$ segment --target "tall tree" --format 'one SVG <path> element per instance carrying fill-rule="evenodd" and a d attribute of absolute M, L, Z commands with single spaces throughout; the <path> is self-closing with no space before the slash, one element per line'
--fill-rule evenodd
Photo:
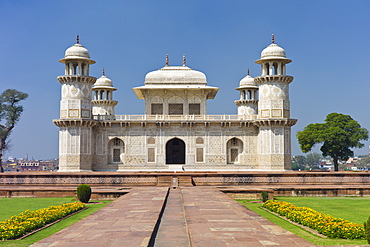
<path fill-rule="evenodd" d="M 6 89 L 0 96 L 0 172 L 4 172 L 4 169 L 2 165 L 2 160 L 3 152 L 7 147 L 7 139 L 10 135 L 11 132 L 20 118 L 21 114 L 23 111 L 23 106 L 18 103 L 23 100 L 24 100 L 28 97 L 27 93 L 20 92 L 14 89 Z"/>
<path fill-rule="evenodd" d="M 367 140 L 369 136 L 369 132 L 365 128 L 361 128 L 360 124 L 349 116 L 339 113 L 331 113 L 326 116 L 325 123 L 316 123 L 307 125 L 303 130 L 298 132 L 297 135 L 301 150 L 306 153 L 310 151 L 315 144 L 323 143 L 320 149 L 324 156 L 329 156 L 333 158 L 333 160 L 335 171 L 338 171 L 338 160 L 346 160 L 351 156 L 353 156 L 353 151 L 349 148 L 360 148 L 365 145 L 359 142 L 362 140 Z"/>
<path fill-rule="evenodd" d="M 299 169 L 303 170 L 305 169 L 307 165 L 307 161 L 306 156 L 302 155 L 297 155 L 293 157 L 292 162 L 292 168 L 293 170 L 297 170 Z"/>
<path fill-rule="evenodd" d="M 307 154 L 306 158 L 307 160 L 307 164 L 312 167 L 317 167 L 322 159 L 323 159 L 323 156 L 320 154 L 316 152 L 311 153 Z"/>

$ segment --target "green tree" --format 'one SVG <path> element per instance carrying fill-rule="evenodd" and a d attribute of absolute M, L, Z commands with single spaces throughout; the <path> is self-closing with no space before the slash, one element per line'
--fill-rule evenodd
<path fill-rule="evenodd" d="M 297 156 L 293 156 L 292 163 L 292 169 L 295 170 L 299 170 L 299 169 L 303 170 L 305 169 L 307 165 L 307 161 L 306 156 L 302 155 L 295 155 Z"/>
<path fill-rule="evenodd" d="M 365 168 L 369 167 L 370 165 L 370 157 L 365 157 L 361 158 L 358 162 L 359 164 Z"/>
<path fill-rule="evenodd" d="M 0 96 L 0 172 L 4 172 L 2 165 L 2 161 L 3 151 L 7 149 L 8 144 L 7 139 L 10 135 L 14 127 L 19 120 L 22 112 L 23 112 L 23 107 L 18 103 L 27 98 L 28 94 L 18 91 L 14 89 L 6 89 Z"/>
<path fill-rule="evenodd" d="M 323 158 L 324 157 L 320 154 L 316 152 L 314 152 L 307 154 L 306 158 L 307 162 L 307 163 L 310 167 L 314 167 L 317 168 L 319 163 Z"/>
<path fill-rule="evenodd" d="M 332 157 L 334 165 L 335 171 L 338 171 L 338 160 L 346 160 L 351 156 L 353 156 L 353 151 L 349 148 L 360 148 L 365 145 L 359 142 L 362 140 L 367 140 L 369 136 L 369 132 L 365 128 L 361 128 L 360 124 L 349 116 L 339 113 L 331 113 L 326 116 L 325 123 L 316 123 L 307 125 L 303 130 L 298 132 L 297 135 L 301 150 L 306 153 L 310 151 L 314 145 L 322 143 L 322 145 L 320 149 L 323 155 Z"/>

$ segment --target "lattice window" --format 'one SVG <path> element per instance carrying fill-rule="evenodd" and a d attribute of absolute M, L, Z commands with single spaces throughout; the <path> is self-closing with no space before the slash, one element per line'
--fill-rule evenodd
<path fill-rule="evenodd" d="M 148 162 L 155 162 L 155 148 L 148 148 Z"/>
<path fill-rule="evenodd" d="M 204 162 L 204 155 L 203 148 L 196 148 L 196 162 Z"/>
<path fill-rule="evenodd" d="M 196 115 L 200 115 L 200 104 L 189 104 L 189 115 L 194 115 L 192 114 Z"/>
<path fill-rule="evenodd" d="M 182 115 L 183 113 L 183 104 L 169 104 L 169 115 Z"/>
<path fill-rule="evenodd" d="M 113 145 L 116 146 L 121 146 L 122 142 L 120 139 L 116 138 L 113 140 Z"/>
<path fill-rule="evenodd" d="M 204 142 L 203 138 L 199 137 L 197 138 L 196 139 L 196 144 L 204 144 Z"/>
<path fill-rule="evenodd" d="M 155 139 L 153 137 L 149 137 L 147 141 L 147 144 L 155 144 Z"/>
<path fill-rule="evenodd" d="M 234 146 L 238 146 L 238 144 L 239 140 L 236 138 L 232 138 L 231 141 L 231 145 Z"/>
<path fill-rule="evenodd" d="M 163 104 L 157 103 L 155 104 L 151 104 L 151 114 L 154 115 L 158 114 L 162 115 L 163 113 Z"/>
<path fill-rule="evenodd" d="M 113 150 L 113 162 L 120 162 L 120 156 L 121 152 L 120 148 L 116 148 L 114 149 Z"/>
<path fill-rule="evenodd" d="M 112 163 L 117 163 L 121 162 L 121 158 L 120 157 L 123 152 L 124 154 L 125 146 L 124 148 L 124 143 L 121 139 L 117 138 L 113 138 L 109 143 L 109 147 L 110 151 L 109 152 L 109 162 Z"/>
<path fill-rule="evenodd" d="M 230 160 L 232 163 L 238 162 L 238 149 L 231 149 L 231 153 Z"/>

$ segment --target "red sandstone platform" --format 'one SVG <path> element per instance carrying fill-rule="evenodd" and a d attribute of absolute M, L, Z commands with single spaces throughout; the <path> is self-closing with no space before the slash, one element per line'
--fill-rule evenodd
<path fill-rule="evenodd" d="M 163 247 L 170 246 L 216 247 L 223 246 L 315 246 L 310 243 L 283 229 L 244 207 L 214 187 L 190 187 L 171 189 L 166 203 L 167 187 L 135 187 L 127 194 L 117 199 L 107 206 L 93 214 L 59 232 L 32 245 L 33 247 L 56 246 L 77 246 L 81 247 L 88 246 L 159 246 Z M 165 204 L 163 213 L 161 211 Z M 157 221 L 161 217 L 161 222 Z"/>

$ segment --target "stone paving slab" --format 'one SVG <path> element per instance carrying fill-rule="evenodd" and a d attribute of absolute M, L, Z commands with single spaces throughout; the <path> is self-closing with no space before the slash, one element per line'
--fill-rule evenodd
<path fill-rule="evenodd" d="M 76 246 L 80 247 L 109 246 L 126 246 L 131 247 L 147 246 L 163 205 L 168 189 L 164 187 L 137 187 L 132 189 L 130 193 L 117 199 L 103 208 L 78 222 L 32 245 L 34 247 L 45 247 Z"/>
<path fill-rule="evenodd" d="M 206 187 L 182 187 L 185 212 L 192 245 L 194 247 L 198 247 L 249 246 L 316 246 L 309 242 L 274 224 L 238 203 L 226 195 L 214 188 Z"/>

